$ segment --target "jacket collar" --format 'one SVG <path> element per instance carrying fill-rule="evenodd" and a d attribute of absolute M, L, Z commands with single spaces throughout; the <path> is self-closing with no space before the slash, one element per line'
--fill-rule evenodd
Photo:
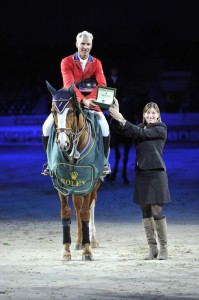
<path fill-rule="evenodd" d="M 77 51 L 74 55 L 74 60 L 77 61 L 79 60 L 78 53 Z M 94 58 L 89 54 L 88 61 L 92 63 L 93 61 L 94 63 Z"/>

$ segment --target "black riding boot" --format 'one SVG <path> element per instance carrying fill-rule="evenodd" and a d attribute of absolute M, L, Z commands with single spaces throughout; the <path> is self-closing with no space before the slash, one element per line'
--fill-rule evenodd
<path fill-rule="evenodd" d="M 108 159 L 109 150 L 110 146 L 110 135 L 106 137 L 103 137 L 104 153 L 105 158 Z M 109 162 L 107 162 L 104 166 L 103 175 L 106 175 L 111 173 L 111 170 Z"/>
<path fill-rule="evenodd" d="M 50 175 L 49 166 L 48 168 L 48 163 L 47 162 L 45 163 L 44 164 L 42 169 L 42 173 L 40 174 L 45 175 Z M 49 137 L 47 136 L 43 136 L 42 134 L 42 141 L 45 153 L 47 152 L 47 148 L 48 142 Z"/>

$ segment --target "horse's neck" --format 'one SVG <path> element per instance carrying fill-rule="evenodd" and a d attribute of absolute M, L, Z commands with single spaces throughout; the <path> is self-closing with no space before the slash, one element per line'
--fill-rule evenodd
<path fill-rule="evenodd" d="M 81 125 L 79 131 L 83 130 L 82 131 L 82 135 L 81 133 L 79 140 L 77 147 L 77 150 L 80 152 L 87 146 L 90 135 L 90 127 L 87 120 L 84 117 L 81 123 L 81 119 L 80 122 Z"/>

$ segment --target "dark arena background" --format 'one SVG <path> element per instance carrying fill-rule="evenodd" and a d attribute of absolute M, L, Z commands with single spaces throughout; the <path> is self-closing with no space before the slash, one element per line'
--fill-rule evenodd
<path fill-rule="evenodd" d="M 139 299 L 199 299 L 198 277 L 199 273 L 199 122 L 199 23 L 197 1 L 173 1 L 124 1 L 118 4 L 114 2 L 76 2 L 58 1 L 52 4 L 45 1 L 30 2 L 26 1 L 2 2 L 0 23 L 1 31 L 0 64 L 0 187 L 0 300 L 51 299 L 128 300 Z M 61 261 L 62 233 L 59 198 L 49 177 L 41 175 L 42 165 L 46 160 L 41 139 L 42 125 L 51 110 L 51 97 L 45 85 L 46 79 L 57 89 L 62 87 L 60 64 L 62 58 L 75 52 L 75 37 L 82 30 L 87 30 L 94 34 L 92 55 L 99 58 L 102 62 L 107 82 L 111 85 L 110 76 L 112 71 L 117 70 L 119 77 L 116 96 L 129 121 L 137 123 L 141 120 L 143 106 L 150 101 L 157 102 L 160 108 L 162 120 L 168 126 L 168 138 L 163 157 L 166 163 L 172 202 L 163 208 L 168 224 L 168 237 L 169 259 L 165 261 L 146 261 L 142 259 L 148 250 L 141 222 L 142 217 L 138 206 L 132 202 L 134 187 L 134 166 L 135 152 L 132 140 L 127 157 L 125 155 L 123 139 L 119 141 L 119 156 L 115 149 L 115 143 L 111 143 L 110 158 L 112 174 L 106 178 L 99 189 L 95 213 L 96 231 L 100 248 L 93 249 L 94 262 L 81 261 L 81 252 L 72 249 L 72 260 L 68 262 Z M 72 218 L 72 245 L 75 240 L 75 215 L 71 200 Z M 123 163 L 126 157 L 126 169 Z M 109 111 L 104 111 L 107 117 Z"/>

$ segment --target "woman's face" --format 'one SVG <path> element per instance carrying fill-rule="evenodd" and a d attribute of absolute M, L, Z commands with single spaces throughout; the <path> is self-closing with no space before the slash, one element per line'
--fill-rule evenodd
<path fill-rule="evenodd" d="M 147 124 L 152 124 L 156 123 L 159 117 L 159 113 L 157 112 L 155 108 L 150 108 L 143 114 L 145 121 L 146 119 Z"/>

